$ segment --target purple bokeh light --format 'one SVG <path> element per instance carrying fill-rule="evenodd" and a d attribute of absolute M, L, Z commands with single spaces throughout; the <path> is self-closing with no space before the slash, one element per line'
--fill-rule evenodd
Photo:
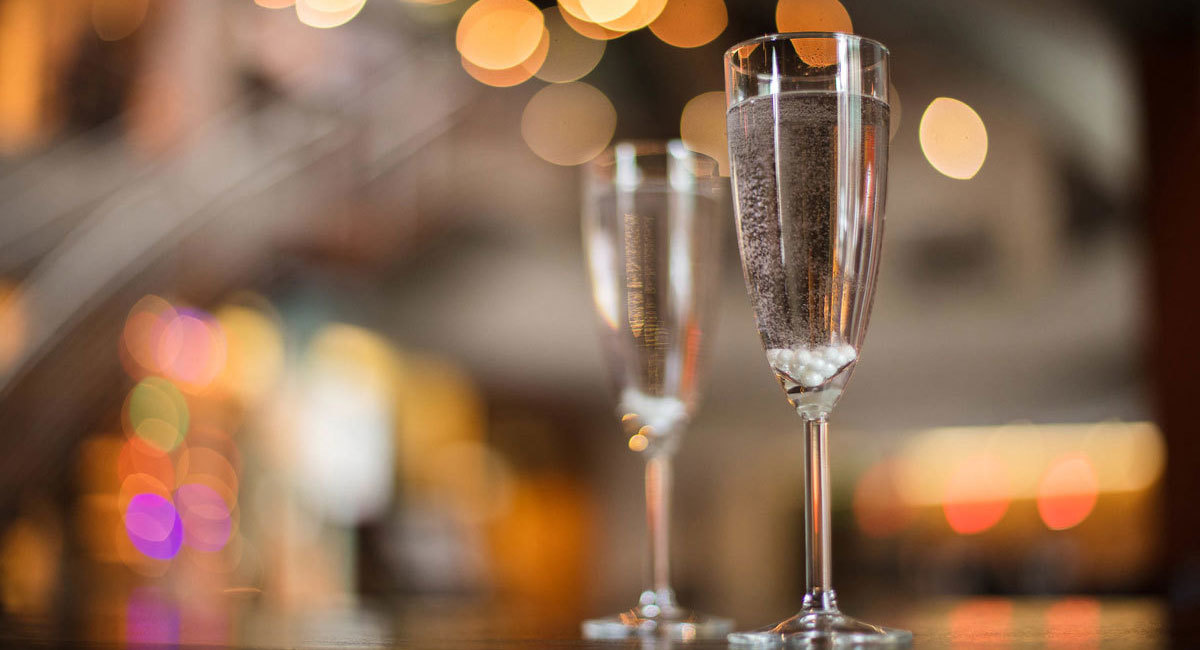
<path fill-rule="evenodd" d="M 215 552 L 225 547 L 231 537 L 232 525 L 230 510 L 224 499 L 209 486 L 198 483 L 188 483 L 179 487 L 175 494 L 175 500 L 184 526 L 184 541 L 189 547 L 200 551 Z"/>
<path fill-rule="evenodd" d="M 148 557 L 165 560 L 173 558 L 178 552 L 183 540 L 183 526 L 180 516 L 170 501 L 160 495 L 151 493 L 142 493 L 134 496 L 130 501 L 124 516 L 124 521 L 127 535 L 135 547 Z"/>

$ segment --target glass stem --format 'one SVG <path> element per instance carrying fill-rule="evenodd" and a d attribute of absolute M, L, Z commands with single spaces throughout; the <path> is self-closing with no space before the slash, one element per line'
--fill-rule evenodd
<path fill-rule="evenodd" d="M 830 525 L 831 521 L 827 447 L 827 420 L 823 417 L 805 420 L 805 541 L 807 562 L 806 571 L 806 595 L 804 601 L 804 610 L 837 610 L 836 595 L 832 588 L 832 573 Z"/>
<path fill-rule="evenodd" d="M 655 615 L 664 613 L 675 608 L 674 593 L 670 585 L 670 518 L 673 453 L 661 452 L 648 457 L 646 467 L 646 507 L 649 554 L 648 563 L 649 575 L 648 584 L 641 597 L 642 610 L 647 615 Z M 657 609 L 647 611 L 647 606 L 652 606 Z"/>

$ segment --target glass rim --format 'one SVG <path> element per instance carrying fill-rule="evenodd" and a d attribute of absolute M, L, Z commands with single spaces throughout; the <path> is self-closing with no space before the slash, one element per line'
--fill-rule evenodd
<path fill-rule="evenodd" d="M 802 32 L 787 32 L 766 34 L 739 42 L 728 48 L 723 55 L 726 60 L 730 60 L 735 52 L 745 47 L 778 41 L 798 39 L 831 39 L 846 38 L 868 43 L 880 49 L 884 55 L 890 56 L 890 50 L 878 40 L 856 34 L 843 32 L 800 31 Z"/>
<path fill-rule="evenodd" d="M 615 164 L 618 149 L 622 147 L 632 147 L 635 155 L 640 158 L 645 157 L 677 158 L 679 152 L 686 152 L 688 157 L 694 162 L 704 166 L 703 173 L 697 168 L 693 168 L 691 175 L 698 178 L 719 177 L 719 162 L 712 156 L 689 147 L 682 138 L 660 139 L 630 139 L 614 141 L 600 153 L 586 163 L 588 169 L 598 171 Z M 711 172 L 706 168 L 711 166 Z"/>

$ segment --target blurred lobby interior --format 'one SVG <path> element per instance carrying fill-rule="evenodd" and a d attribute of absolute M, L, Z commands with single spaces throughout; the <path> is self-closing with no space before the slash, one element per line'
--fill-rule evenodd
<path fill-rule="evenodd" d="M 624 607 L 641 586 L 645 528 L 641 459 L 615 417 L 580 242 L 580 167 L 616 140 L 676 138 L 719 159 L 726 156 L 722 51 L 768 31 L 851 30 L 889 45 L 894 79 L 886 245 L 869 337 L 852 385 L 833 420 L 834 535 L 839 594 L 900 624 L 1009 628 L 1024 621 L 1098 648 L 1109 616 L 1156 622 L 1180 634 L 1200 622 L 1200 426 L 1193 404 L 1200 389 L 1200 215 L 1194 193 L 1200 162 L 1200 5 L 1176 0 L 630 0 L 633 11 L 603 24 L 575 16 L 581 1 L 397 0 L 0 0 L 0 626 L 41 625 L 98 642 L 221 645 L 317 635 L 325 615 L 395 637 L 441 634 L 441 626 L 504 625 L 509 634 L 575 638 L 580 618 Z M 674 574 L 682 600 L 753 627 L 791 614 L 804 588 L 801 429 L 764 360 L 740 270 L 731 209 L 721 255 L 720 308 L 700 407 L 676 463 Z M 462 28 L 489 5 L 526 5 L 543 17 L 520 65 L 490 65 L 523 34 Z"/>

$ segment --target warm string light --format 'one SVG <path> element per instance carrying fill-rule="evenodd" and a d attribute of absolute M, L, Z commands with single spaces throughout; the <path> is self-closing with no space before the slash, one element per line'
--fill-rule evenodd
<path fill-rule="evenodd" d="M 534 95 L 527 104 L 522 114 L 521 131 L 525 142 L 536 155 L 551 163 L 568 166 L 581 164 L 592 159 L 607 147 L 615 131 L 617 117 L 613 105 L 603 93 L 585 82 L 572 82 L 547 86 Z"/>
<path fill-rule="evenodd" d="M 962 101 L 947 97 L 938 97 L 930 103 L 921 118 L 919 129 L 920 145 L 927 160 L 937 171 L 950 178 L 964 180 L 972 178 L 979 172 L 987 156 L 988 136 L 983 121 L 975 110 Z"/>
<path fill-rule="evenodd" d="M 1084 523 L 1094 512 L 1099 498 L 1105 494 L 1134 493 L 1149 489 L 1161 476 L 1166 456 L 1160 432 L 1151 423 L 1106 423 L 1070 425 L 1029 425 L 936 429 L 912 435 L 899 453 L 872 465 L 860 475 L 855 491 L 854 510 L 861 531 L 873 537 L 885 537 L 898 533 L 912 518 L 912 513 L 919 508 L 938 507 L 951 531 L 965 535 L 981 534 L 1003 523 L 1014 501 L 1035 502 L 1039 520 L 1050 530 L 1066 530 Z"/>
<path fill-rule="evenodd" d="M 670 45 L 682 48 L 694 48 L 710 43 L 724 31 L 728 22 L 727 9 L 724 0 L 671 0 L 660 14 L 649 26 L 651 31 L 661 40 Z"/>

